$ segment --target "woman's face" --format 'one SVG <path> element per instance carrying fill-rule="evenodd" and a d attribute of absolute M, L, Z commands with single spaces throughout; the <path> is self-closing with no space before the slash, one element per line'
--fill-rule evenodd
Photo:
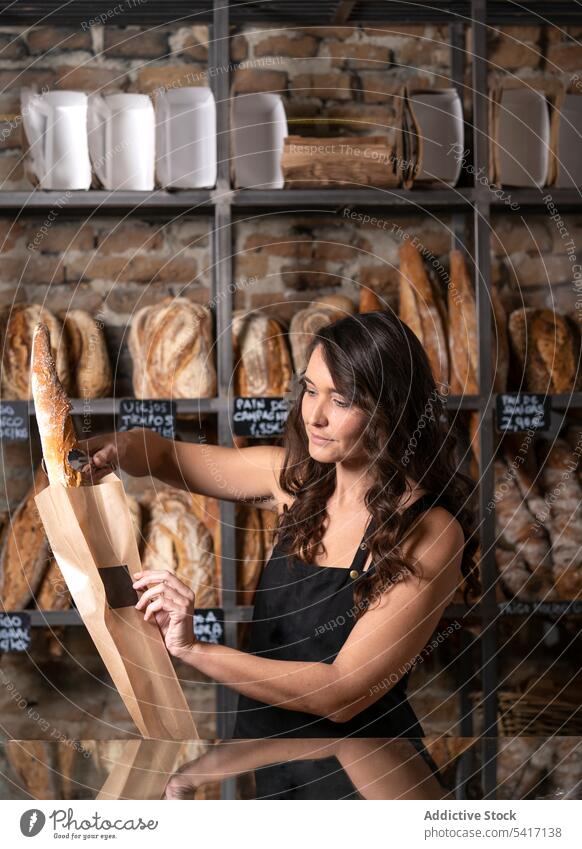
<path fill-rule="evenodd" d="M 335 390 L 332 379 L 321 352 L 321 346 L 317 346 L 311 356 L 304 375 L 305 389 L 302 401 L 302 417 L 309 441 L 309 451 L 311 456 L 318 461 L 328 463 L 343 461 L 349 457 L 354 458 L 357 452 L 361 451 L 360 441 L 367 419 L 363 411 L 353 405 L 350 398 L 345 398 Z"/>

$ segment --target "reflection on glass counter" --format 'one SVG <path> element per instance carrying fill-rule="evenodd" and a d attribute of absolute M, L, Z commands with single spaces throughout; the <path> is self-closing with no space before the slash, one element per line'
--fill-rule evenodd
<path fill-rule="evenodd" d="M 197 800 L 229 798 L 246 799 L 406 799 L 447 800 L 481 798 L 482 739 L 440 737 L 419 739 L 394 738 L 284 739 L 193 741 L 122 740 L 53 742 L 11 740 L 0 745 L 0 799 Z M 533 798 L 582 798 L 582 741 L 578 738 L 519 738 L 503 738 L 498 755 L 498 797 L 506 799 Z"/>

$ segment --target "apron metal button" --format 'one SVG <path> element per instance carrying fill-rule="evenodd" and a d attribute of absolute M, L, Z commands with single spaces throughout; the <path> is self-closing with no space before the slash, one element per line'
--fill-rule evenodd
<path fill-rule="evenodd" d="M 359 574 L 357 570 L 350 570 L 350 572 L 349 574 L 352 579 L 356 579 L 357 578 Z"/>

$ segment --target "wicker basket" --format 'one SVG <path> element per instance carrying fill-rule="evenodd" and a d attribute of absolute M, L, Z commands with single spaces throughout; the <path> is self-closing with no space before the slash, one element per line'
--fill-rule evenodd
<path fill-rule="evenodd" d="M 560 692 L 560 687 L 556 681 L 553 685 L 551 692 L 542 686 L 530 689 L 499 689 L 498 694 L 498 717 L 499 733 L 504 736 L 524 735 L 538 737 L 551 736 L 557 734 L 561 736 L 582 736 L 582 699 L 573 697 L 573 692 Z M 482 691 L 471 694 L 472 700 L 479 705 L 482 701 Z"/>

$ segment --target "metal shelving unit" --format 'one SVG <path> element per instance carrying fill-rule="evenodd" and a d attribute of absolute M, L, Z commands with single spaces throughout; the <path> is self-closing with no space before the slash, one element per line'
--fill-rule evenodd
<path fill-rule="evenodd" d="M 218 377 L 218 398 L 177 400 L 177 413 L 216 412 L 220 445 L 231 445 L 231 399 L 228 394 L 233 358 L 229 330 L 232 318 L 232 299 L 218 296 L 232 281 L 233 218 L 253 211 L 268 214 L 336 212 L 350 206 L 398 214 L 452 214 L 452 247 L 464 249 L 469 223 L 472 229 L 477 304 L 480 395 L 448 399 L 449 408 L 475 410 L 479 412 L 479 446 L 481 458 L 479 501 L 483 596 L 478 611 L 482 624 L 481 649 L 484 728 L 482 780 L 485 796 L 494 799 L 496 779 L 497 691 L 496 617 L 549 611 L 542 607 L 514 608 L 496 601 L 495 516 L 487 507 L 493 495 L 494 419 L 496 396 L 492 393 L 490 274 L 490 214 L 519 215 L 481 186 L 429 189 L 233 190 L 230 183 L 229 75 L 219 72 L 209 75 L 217 106 L 218 179 L 215 190 L 134 192 L 77 191 L 66 202 L 67 213 L 158 215 L 207 215 L 211 220 L 212 254 L 211 297 L 215 305 Z M 372 24 L 407 22 L 448 24 L 451 53 L 451 81 L 461 93 L 465 87 L 465 28 L 472 28 L 472 89 L 473 123 L 466 141 L 472 148 L 475 173 L 482 167 L 487 174 L 488 142 L 486 31 L 489 25 L 533 23 L 563 25 L 582 23 L 582 8 L 567 0 L 550 3 L 540 0 L 519 3 L 506 0 L 463 0 L 411 2 L 376 0 L 284 0 L 230 3 L 226 0 L 155 0 L 115 14 L 115 25 L 210 23 L 209 67 L 218 70 L 230 66 L 230 25 L 246 23 L 279 23 L 291 26 Z M 73 26 L 107 11 L 109 4 L 86 0 L 0 0 L 0 22 L 12 25 L 48 24 Z M 227 645 L 237 646 L 237 622 L 249 620 L 253 608 L 236 607 L 235 503 L 222 501 L 221 510 L 223 602 Z M 0 215 L 34 216 L 54 207 L 64 192 L 35 191 L 31 192 L 0 192 Z M 238 694 L 219 684 L 217 688 L 218 736 L 230 736 Z M 511 190 L 520 210 L 533 214 L 546 212 L 542 190 Z M 30 610 L 32 625 L 80 625 L 76 611 L 48 613 Z M 582 210 L 581 193 L 574 189 L 552 189 L 553 200 L 562 211 Z M 466 685 L 461 688 L 461 735 L 473 735 L 471 708 Z M 582 407 L 582 393 L 552 397 L 552 408 L 563 411 Z M 465 631 L 459 661 L 462 682 L 471 678 L 470 640 Z M 119 399 L 101 399 L 90 402 L 92 414 L 112 415 L 119 407 Z M 447 610 L 447 615 L 464 616 L 468 610 L 457 604 Z M 566 602 L 552 608 L 552 612 L 580 612 Z M 225 783 L 225 797 L 234 797 L 235 787 L 234 780 Z M 75 400 L 73 411 L 81 413 L 83 402 Z"/>

